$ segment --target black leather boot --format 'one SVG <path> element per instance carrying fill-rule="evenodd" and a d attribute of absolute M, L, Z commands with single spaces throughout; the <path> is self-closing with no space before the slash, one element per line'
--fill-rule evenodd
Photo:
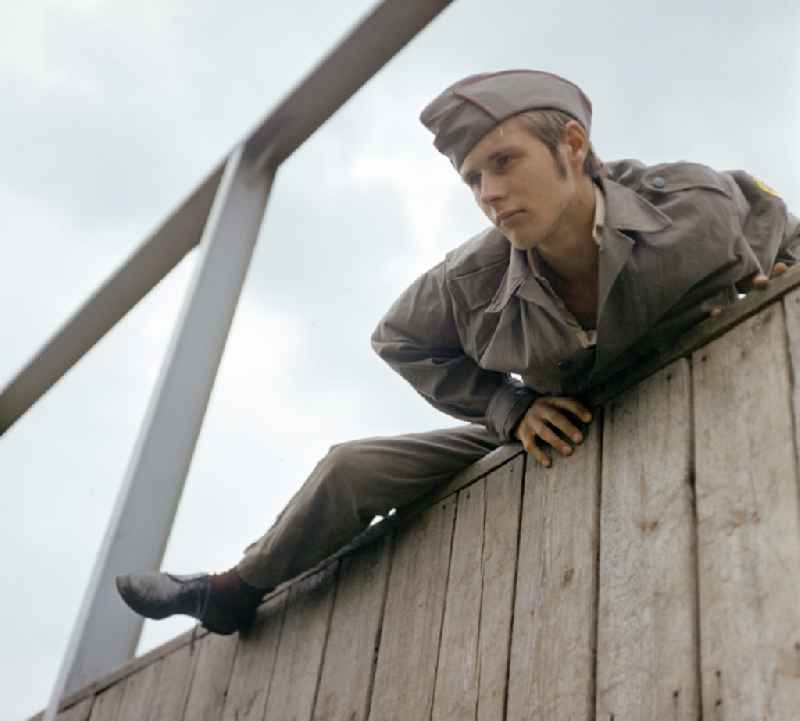
<path fill-rule="evenodd" d="M 154 572 L 119 575 L 116 579 L 117 589 L 125 603 L 139 615 L 152 619 L 161 619 L 178 614 L 187 615 L 196 619 L 209 631 L 225 635 L 248 628 L 252 623 L 264 591 L 247 586 L 232 570 L 224 574 L 216 575 L 204 574 L 182 575 Z"/>

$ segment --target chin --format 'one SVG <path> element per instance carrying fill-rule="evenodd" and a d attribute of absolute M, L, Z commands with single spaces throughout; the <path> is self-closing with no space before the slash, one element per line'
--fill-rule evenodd
<path fill-rule="evenodd" d="M 506 236 L 513 248 L 522 251 L 526 251 L 535 248 L 538 244 L 536 239 L 514 237 L 510 236 Z"/>

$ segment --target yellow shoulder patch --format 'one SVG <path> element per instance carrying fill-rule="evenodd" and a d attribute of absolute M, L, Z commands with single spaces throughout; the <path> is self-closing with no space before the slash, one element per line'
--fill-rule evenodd
<path fill-rule="evenodd" d="M 777 197 L 780 197 L 776 191 L 762 180 L 754 176 L 755 181 L 757 186 L 762 190 L 767 193 Z"/>

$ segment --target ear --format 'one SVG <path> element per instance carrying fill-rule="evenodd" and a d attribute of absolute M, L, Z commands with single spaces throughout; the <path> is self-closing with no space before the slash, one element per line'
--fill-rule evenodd
<path fill-rule="evenodd" d="M 565 154 L 565 158 L 570 165 L 576 170 L 581 169 L 589 150 L 589 139 L 585 129 L 578 121 L 573 119 L 567 122 L 561 132 L 561 141 L 562 149 Z"/>

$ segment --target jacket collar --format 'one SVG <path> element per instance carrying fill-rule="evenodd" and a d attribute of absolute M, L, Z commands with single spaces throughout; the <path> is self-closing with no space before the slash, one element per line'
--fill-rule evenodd
<path fill-rule="evenodd" d="M 671 225 L 671 220 L 663 213 L 645 199 L 629 188 L 606 178 L 599 178 L 600 185 L 606 196 L 606 226 L 620 230 L 648 233 L 657 232 Z"/>
<path fill-rule="evenodd" d="M 601 178 L 599 182 L 605 196 L 605 216 L 602 228 L 598 299 L 598 329 L 604 306 L 611 288 L 632 252 L 634 240 L 622 230 L 646 233 L 658 232 L 670 226 L 672 222 L 666 215 L 632 190 L 607 178 Z M 515 294 L 540 305 L 552 305 L 550 294 L 546 291 L 544 278 L 530 268 L 526 252 L 511 247 L 508 268 L 486 312 L 491 313 L 501 312 Z"/>

